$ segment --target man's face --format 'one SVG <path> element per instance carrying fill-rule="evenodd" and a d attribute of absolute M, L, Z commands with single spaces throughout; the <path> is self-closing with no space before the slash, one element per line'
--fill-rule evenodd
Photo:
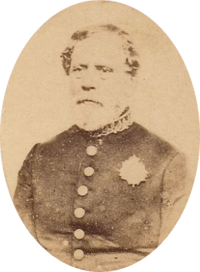
<path fill-rule="evenodd" d="M 132 91 L 132 81 L 130 77 L 126 72 L 128 68 L 125 64 L 126 57 L 122 47 L 122 39 L 113 34 L 102 33 L 100 34 L 96 34 L 89 38 L 77 43 L 73 52 L 70 73 L 70 92 L 72 100 L 71 104 L 73 113 L 75 116 L 77 125 L 86 130 L 94 130 L 103 126 L 116 120 L 123 111 L 128 105 L 128 100 L 129 96 Z"/>

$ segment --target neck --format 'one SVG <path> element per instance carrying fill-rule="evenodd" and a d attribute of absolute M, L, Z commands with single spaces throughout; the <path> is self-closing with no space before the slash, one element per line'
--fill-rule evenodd
<path fill-rule="evenodd" d="M 124 130 L 129 128 L 131 126 L 132 122 L 132 120 L 130 110 L 128 106 L 120 115 L 118 118 L 111 123 L 108 124 L 96 130 L 90 132 L 93 137 L 98 138 L 102 136 L 105 136 L 112 133 L 117 133 Z"/>

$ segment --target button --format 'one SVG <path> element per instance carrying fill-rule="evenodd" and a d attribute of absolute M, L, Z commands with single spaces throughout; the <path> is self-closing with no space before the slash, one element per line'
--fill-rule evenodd
<path fill-rule="evenodd" d="M 80 196 L 85 196 L 88 192 L 88 188 L 84 185 L 83 185 L 79 187 L 77 191 Z"/>
<path fill-rule="evenodd" d="M 77 208 L 74 210 L 74 214 L 76 218 L 82 218 L 85 214 L 85 210 L 82 208 Z"/>
<path fill-rule="evenodd" d="M 92 156 L 96 155 L 97 151 L 97 148 L 94 146 L 88 146 L 86 150 L 86 153 L 90 156 Z"/>
<path fill-rule="evenodd" d="M 88 167 L 84 169 L 84 172 L 85 176 L 92 176 L 94 173 L 94 169 L 92 167 Z"/>
<path fill-rule="evenodd" d="M 79 229 L 78 229 L 74 232 L 74 236 L 78 239 L 83 239 L 85 235 L 85 232 L 83 230 Z"/>
<path fill-rule="evenodd" d="M 80 249 L 78 249 L 74 251 L 74 258 L 77 260 L 82 260 L 84 257 L 84 252 Z"/>

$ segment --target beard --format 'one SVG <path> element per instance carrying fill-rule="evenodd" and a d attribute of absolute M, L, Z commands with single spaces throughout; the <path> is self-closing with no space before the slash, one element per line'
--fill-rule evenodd
<path fill-rule="evenodd" d="M 118 119 L 120 114 L 118 106 L 112 109 L 108 109 L 104 106 L 99 104 L 91 103 L 88 100 L 88 103 L 80 103 L 75 105 L 71 110 L 74 121 L 74 122 L 78 127 L 83 129 L 87 131 L 94 131 L 99 129 L 110 123 L 114 122 L 117 118 Z"/>

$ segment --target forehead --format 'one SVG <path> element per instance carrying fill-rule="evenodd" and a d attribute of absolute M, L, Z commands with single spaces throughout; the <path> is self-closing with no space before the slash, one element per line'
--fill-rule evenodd
<path fill-rule="evenodd" d="M 72 63 L 81 63 L 86 64 L 89 62 L 93 62 L 98 64 L 98 62 L 105 62 L 105 64 L 115 65 L 124 64 L 125 62 L 125 53 L 123 49 L 123 40 L 115 34 L 111 33 L 97 33 L 99 34 L 94 34 L 90 37 L 82 41 L 78 42 L 75 46 L 74 51 L 72 57 Z"/>

